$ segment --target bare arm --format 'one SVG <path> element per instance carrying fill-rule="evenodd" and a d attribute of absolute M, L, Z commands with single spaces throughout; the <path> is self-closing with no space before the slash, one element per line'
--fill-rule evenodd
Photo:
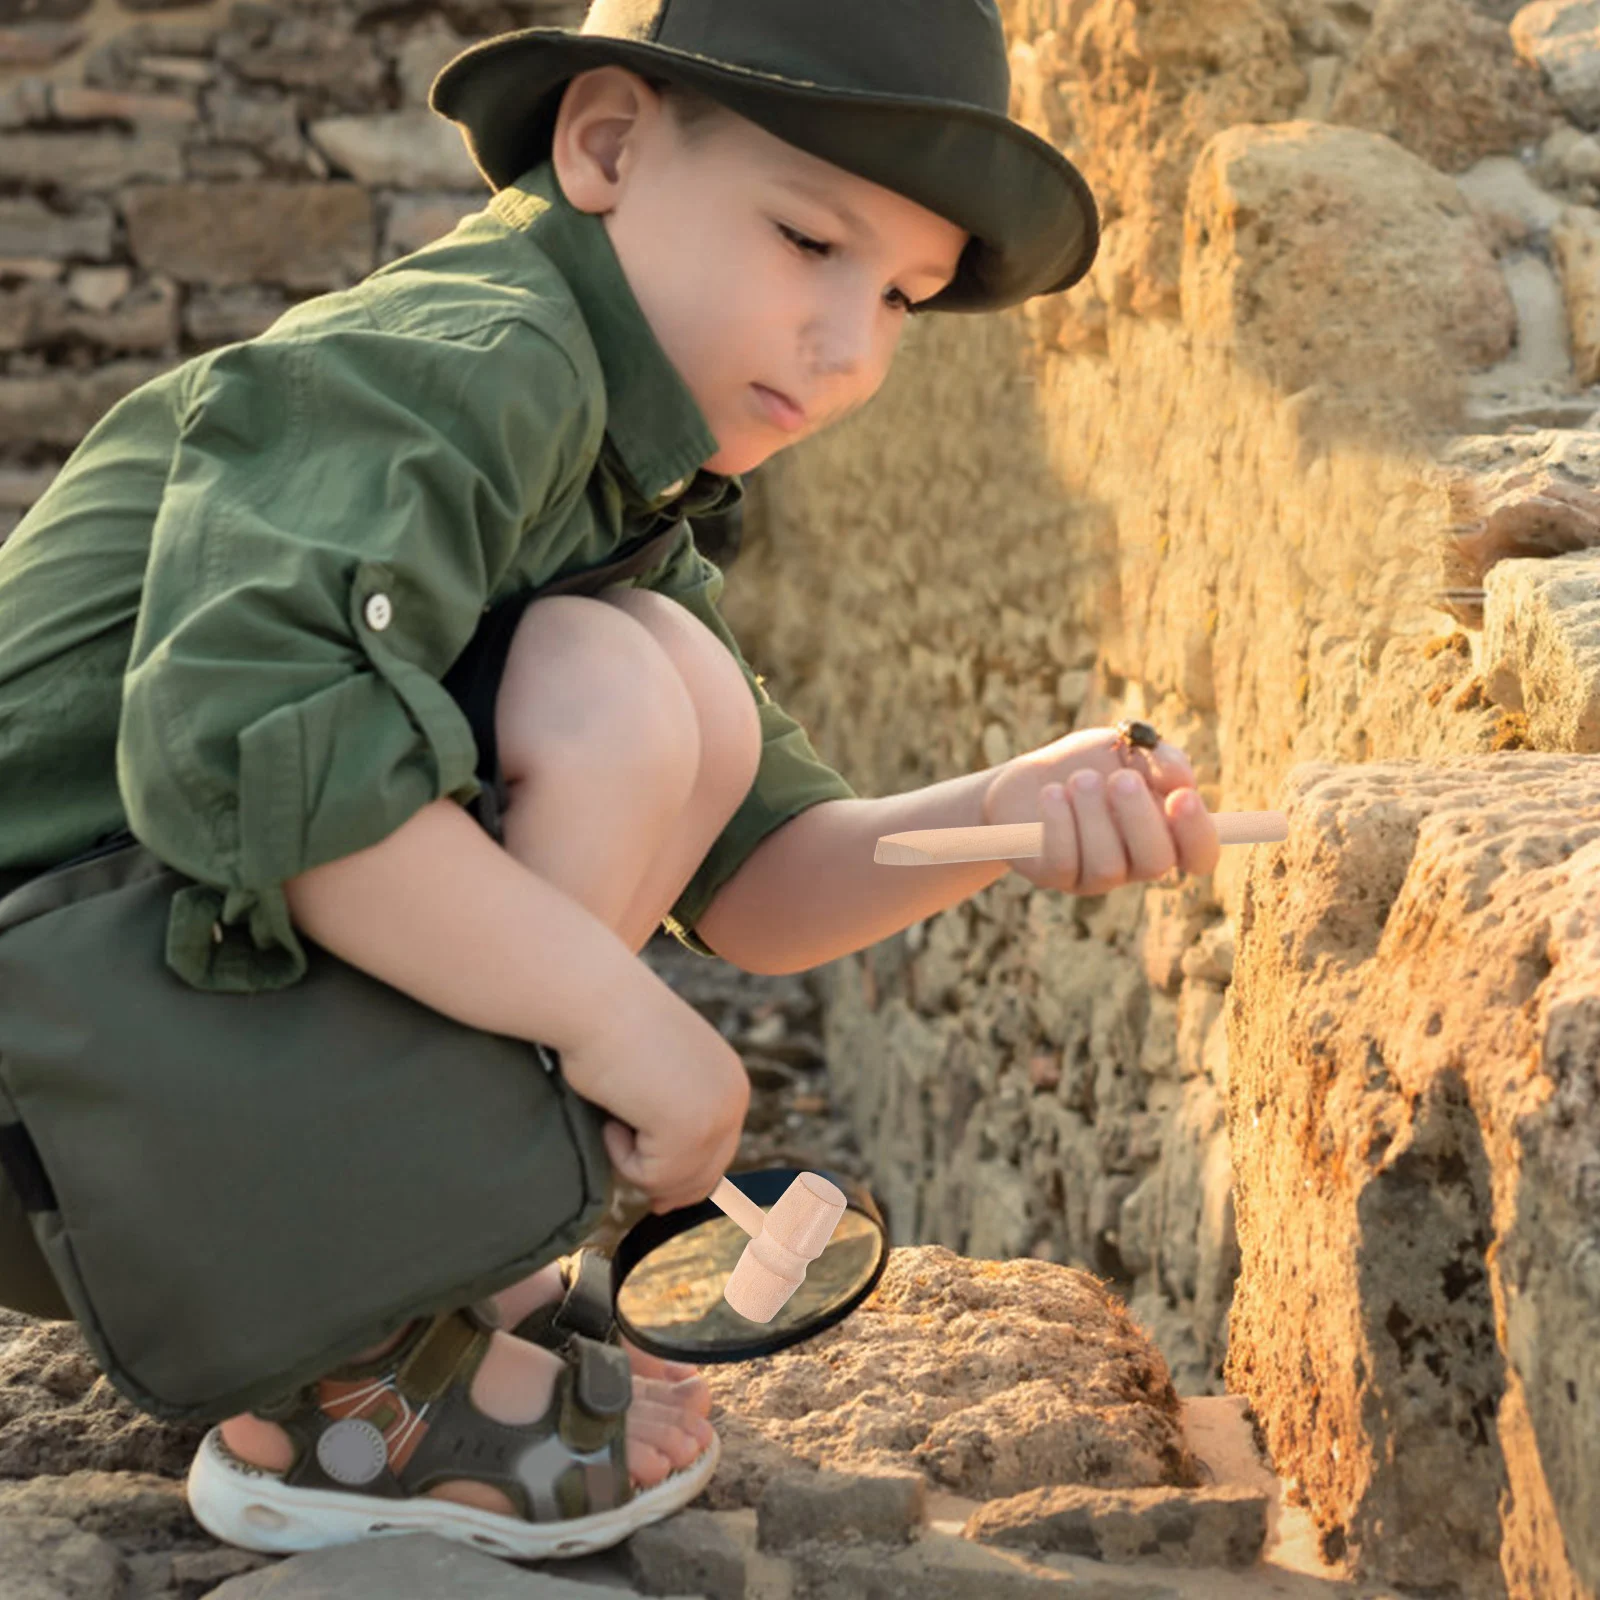
<path fill-rule="evenodd" d="M 465 1025 L 566 1050 L 576 1048 L 600 1018 L 627 1004 L 628 992 L 661 981 L 629 951 L 622 939 L 584 907 L 526 868 L 496 844 L 455 802 L 443 798 L 425 807 L 374 847 L 314 868 L 285 884 L 285 894 L 296 926 L 324 949 Z M 573 1080 L 573 1088 L 593 1099 L 585 1085 Z"/>
<path fill-rule="evenodd" d="M 711 948 L 746 970 L 767 974 L 791 973 L 814 967 L 866 947 L 985 888 L 1007 872 L 1009 862 L 983 861 L 908 870 L 873 862 L 878 836 L 906 830 L 980 825 L 990 820 L 981 813 L 984 795 L 998 767 L 940 782 L 910 793 L 874 799 L 826 800 L 799 813 L 764 839 L 700 917 L 696 930 Z"/>

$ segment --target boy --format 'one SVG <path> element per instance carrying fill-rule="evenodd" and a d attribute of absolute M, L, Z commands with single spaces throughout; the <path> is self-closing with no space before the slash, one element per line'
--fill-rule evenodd
<path fill-rule="evenodd" d="M 873 842 L 886 831 L 1044 818 L 1045 854 L 1014 866 L 1037 885 L 1093 894 L 1170 871 L 1211 872 L 1218 842 L 1182 754 L 1166 744 L 1130 755 L 1096 730 L 911 794 L 861 801 L 765 694 L 715 610 L 721 580 L 680 519 L 732 503 L 739 474 L 866 403 L 881 385 L 911 309 L 985 310 L 1067 287 L 1086 271 L 1096 243 L 1092 201 L 1069 163 L 1007 119 L 1007 58 L 994 0 L 601 0 L 578 35 L 544 28 L 485 42 L 449 66 L 434 104 L 463 123 L 497 198 L 443 242 L 290 314 L 260 339 L 200 358 L 129 398 L 94 431 L 0 557 L 0 871 L 24 877 L 123 827 L 199 884 L 206 915 L 174 914 L 168 961 L 198 987 L 274 987 L 304 970 L 301 935 L 463 1024 L 555 1047 L 570 1085 L 612 1115 L 604 1136 L 614 1166 L 661 1210 L 707 1196 L 735 1152 L 750 1090 L 733 1049 L 635 958 L 664 917 L 701 947 L 756 973 L 799 971 L 861 948 L 992 883 L 1005 868 L 985 862 L 911 872 L 874 869 Z M 195 1513 L 219 1538 L 288 1551 L 399 1527 L 428 1529 L 525 1557 L 601 1548 L 694 1498 L 717 1464 L 705 1383 L 681 1368 L 584 1339 L 576 1287 L 555 1264 L 474 1311 L 417 1324 L 267 1415 L 235 1416 L 208 1435 L 189 1480 Z M 666 534 L 641 567 L 587 595 L 567 590 L 652 533 Z"/>

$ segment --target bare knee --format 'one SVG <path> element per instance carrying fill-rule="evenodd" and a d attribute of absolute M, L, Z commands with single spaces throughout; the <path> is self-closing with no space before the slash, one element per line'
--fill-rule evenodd
<path fill-rule="evenodd" d="M 604 771 L 618 781 L 649 783 L 656 800 L 682 804 L 692 788 L 701 760 L 697 708 L 669 656 L 640 622 L 613 606 L 582 596 L 554 596 L 531 603 L 522 616 L 511 646 L 496 705 L 496 736 L 502 768 L 509 783 L 550 770 Z"/>
<path fill-rule="evenodd" d="M 693 704 L 699 732 L 698 794 L 702 802 L 723 807 L 730 815 L 749 791 L 759 766 L 763 742 L 756 700 L 738 662 L 723 643 L 687 609 L 665 596 L 646 590 L 614 589 L 601 597 L 610 605 L 625 612 L 645 628 L 672 663 Z"/>

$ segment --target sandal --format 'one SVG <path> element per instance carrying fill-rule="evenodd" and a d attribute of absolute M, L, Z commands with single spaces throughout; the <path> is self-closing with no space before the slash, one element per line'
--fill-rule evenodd
<path fill-rule="evenodd" d="M 511 1331 L 514 1336 L 556 1351 L 574 1334 L 605 1344 L 620 1346 L 620 1333 L 614 1318 L 610 1260 L 596 1249 L 585 1248 L 558 1259 L 564 1293 L 560 1299 L 535 1307 Z"/>
<path fill-rule="evenodd" d="M 713 1475 L 722 1450 L 718 1438 L 692 1463 L 647 1489 L 634 1489 L 627 1466 L 625 1430 L 633 1378 L 624 1351 L 579 1334 L 567 1335 L 549 1409 L 534 1423 L 510 1426 L 487 1418 L 470 1402 L 470 1384 L 489 1342 L 491 1324 L 471 1307 L 415 1323 L 396 1348 L 371 1361 L 348 1364 L 280 1404 L 256 1412 L 286 1430 L 296 1450 L 293 1464 L 282 1474 L 247 1464 L 228 1450 L 217 1427 L 205 1436 L 188 1475 L 187 1492 L 195 1519 L 219 1540 L 251 1550 L 288 1554 L 382 1535 L 429 1532 L 517 1560 L 580 1555 L 607 1548 L 688 1504 Z M 486 1482 L 506 1493 L 522 1514 L 513 1516 L 426 1497 L 426 1489 L 453 1478 Z"/>

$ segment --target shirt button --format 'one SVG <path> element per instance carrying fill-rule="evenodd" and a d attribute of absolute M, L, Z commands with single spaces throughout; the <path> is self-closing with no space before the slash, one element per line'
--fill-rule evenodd
<path fill-rule="evenodd" d="M 365 602 L 364 617 L 367 624 L 373 631 L 381 632 L 389 626 L 393 618 L 393 606 L 387 595 L 380 593 L 375 593 Z"/>

